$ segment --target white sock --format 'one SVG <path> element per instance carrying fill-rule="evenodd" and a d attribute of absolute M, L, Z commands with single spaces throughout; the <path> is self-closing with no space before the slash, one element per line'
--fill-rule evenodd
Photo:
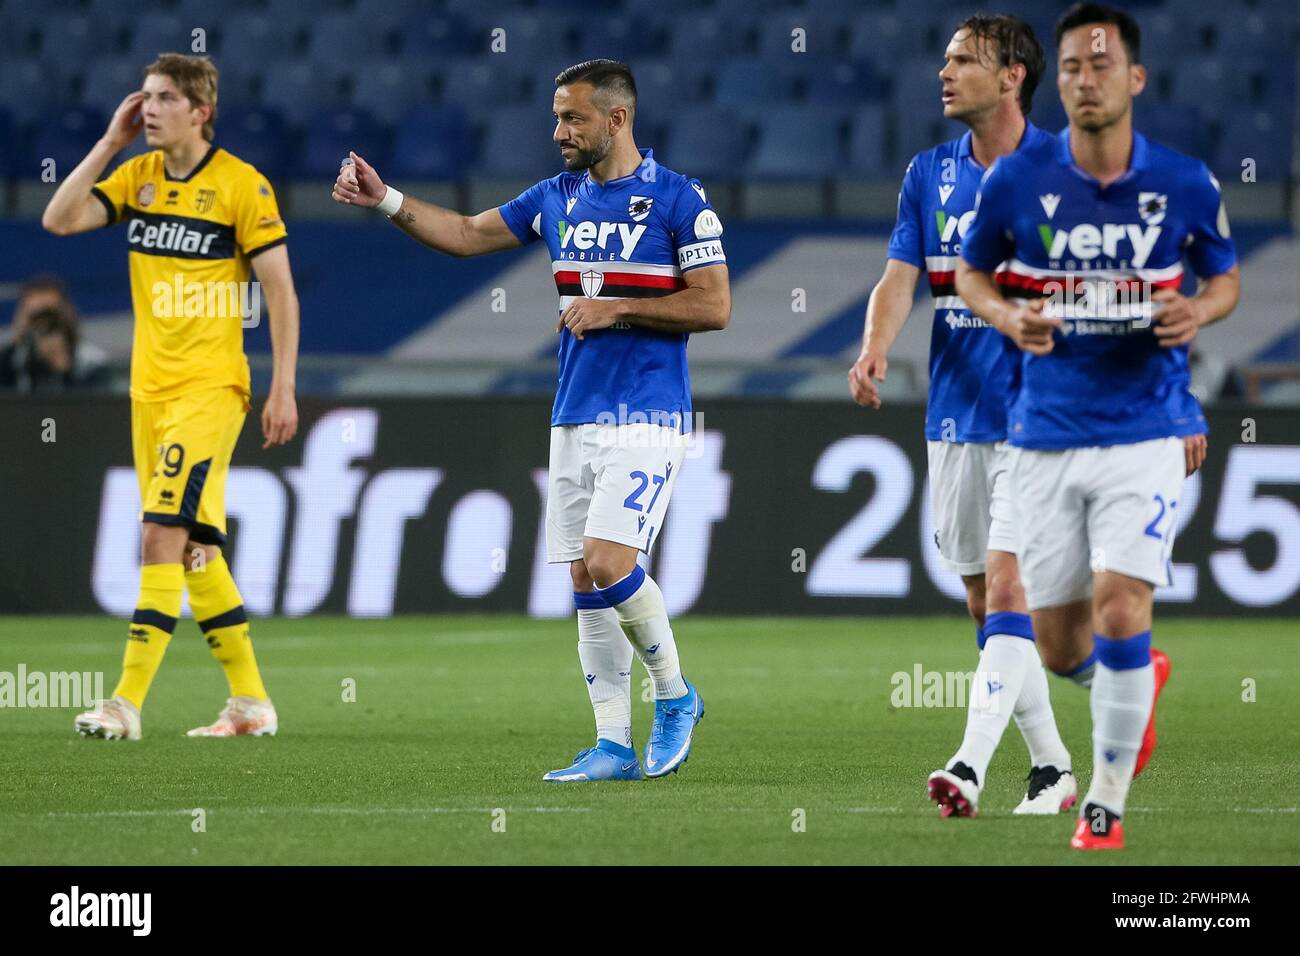
<path fill-rule="evenodd" d="M 1154 689 L 1154 670 L 1149 661 L 1144 666 L 1113 670 L 1103 661 L 1098 662 L 1091 692 L 1094 761 L 1092 780 L 1084 803 L 1096 803 L 1122 818 L 1138 754 L 1153 705 Z"/>
<path fill-rule="evenodd" d="M 633 650 L 623 633 L 614 610 L 608 607 L 594 608 L 581 607 L 577 609 L 579 638 L 578 652 L 595 717 L 596 736 L 623 746 L 632 747 L 630 680 Z"/>
<path fill-rule="evenodd" d="M 667 615 L 662 593 L 652 578 L 638 564 L 627 577 L 599 592 L 613 608 L 624 633 L 637 652 L 652 680 L 655 699 L 675 699 L 687 694 L 687 689 L 681 673 L 677 648 Z"/>
<path fill-rule="evenodd" d="M 1054 718 L 1046 672 L 1040 660 L 1027 664 L 1024 681 L 1014 709 L 1014 718 L 1029 750 L 1031 765 L 1039 767 L 1052 766 L 1061 771 L 1072 771 L 1071 758 L 1063 742 Z"/>
<path fill-rule="evenodd" d="M 1038 658 L 1033 642 L 1022 637 L 999 634 L 990 634 L 981 653 L 968 704 L 968 719 L 962 744 L 948 766 L 963 762 L 974 771 L 981 789 L 986 785 L 987 768 L 1011 717 L 1021 690 L 1029 664 Z"/>

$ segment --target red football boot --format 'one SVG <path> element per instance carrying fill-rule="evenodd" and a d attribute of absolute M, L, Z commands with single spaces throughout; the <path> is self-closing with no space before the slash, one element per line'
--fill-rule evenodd
<path fill-rule="evenodd" d="M 1169 676 L 1170 670 L 1170 660 L 1164 652 L 1153 648 L 1151 654 L 1155 685 L 1152 711 L 1135 764 L 1134 778 L 1141 773 L 1146 766 L 1155 748 L 1157 739 L 1156 726 L 1156 704 Z"/>
<path fill-rule="evenodd" d="M 1077 822 L 1076 830 L 1070 842 L 1071 848 L 1085 850 L 1124 849 L 1124 842 L 1122 821 L 1118 819 L 1111 821 L 1106 832 L 1102 833 L 1097 833 L 1090 827 L 1087 819 L 1080 817 Z"/>

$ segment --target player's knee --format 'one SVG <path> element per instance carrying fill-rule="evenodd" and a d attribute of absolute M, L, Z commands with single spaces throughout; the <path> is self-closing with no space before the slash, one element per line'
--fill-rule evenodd
<path fill-rule="evenodd" d="M 570 568 L 571 578 L 574 590 L 580 592 L 590 591 L 594 586 L 594 582 L 584 562 L 580 559 L 570 562 Z"/>
<path fill-rule="evenodd" d="M 1039 640 L 1037 644 L 1043 665 L 1049 670 L 1058 675 L 1064 675 L 1072 673 L 1086 660 L 1090 651 L 1089 649 L 1080 650 L 1054 646 Z"/>
<path fill-rule="evenodd" d="M 987 609 L 991 612 L 1024 612 L 1026 607 L 1025 597 L 1019 582 L 1015 577 L 1005 576 L 999 576 L 990 580 L 987 587 L 985 600 Z"/>
<path fill-rule="evenodd" d="M 635 565 L 635 552 L 629 549 L 630 555 L 602 550 L 596 551 L 584 557 L 585 569 L 596 586 L 602 588 L 610 587 L 627 576 Z"/>
<path fill-rule="evenodd" d="M 1149 609 L 1150 591 L 1146 585 L 1135 581 L 1111 581 L 1098 588 L 1094 600 L 1094 627 L 1102 636 L 1114 638 L 1131 636 L 1149 627 L 1150 613 Z"/>
<path fill-rule="evenodd" d="M 185 543 L 188 537 L 188 529 L 164 525 L 149 521 L 142 523 L 141 540 L 141 552 L 142 562 L 146 564 L 181 563 L 184 557 Z"/>

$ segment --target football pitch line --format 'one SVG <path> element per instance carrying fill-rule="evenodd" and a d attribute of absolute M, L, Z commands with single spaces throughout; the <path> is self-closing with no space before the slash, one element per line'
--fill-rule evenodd
<path fill-rule="evenodd" d="M 296 816 L 301 815 L 338 816 L 472 814 L 490 814 L 499 809 L 509 813 L 595 813 L 599 808 L 585 807 L 455 807 L 445 806 L 423 807 L 348 807 L 326 806 L 288 807 L 253 806 L 230 808 L 213 807 L 203 808 L 211 814 L 270 816 Z M 71 819 L 143 818 L 193 815 L 193 808 L 174 809 L 79 811 L 55 811 L 7 815 L 19 818 Z M 906 809 L 895 807 L 816 807 L 817 812 L 875 815 L 934 815 L 934 809 L 928 806 Z M 719 814 L 752 813 L 788 814 L 789 807 L 730 807 L 694 808 L 692 813 Z M 1300 807 L 1226 807 L 1215 809 L 1218 813 L 1239 814 L 1300 814 Z M 1178 813 L 1177 808 L 1129 806 L 1127 813 Z M 637 808 L 637 814 L 661 812 L 678 813 L 678 808 L 663 807 L 659 808 Z M 981 817 L 1009 817 L 1015 815 L 1009 810 L 980 812 Z"/>

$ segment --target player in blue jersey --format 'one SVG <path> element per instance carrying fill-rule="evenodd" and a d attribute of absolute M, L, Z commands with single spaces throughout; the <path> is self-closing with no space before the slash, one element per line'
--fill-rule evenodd
<path fill-rule="evenodd" d="M 1205 432 L 1205 418 L 1189 389 L 1188 348 L 1200 328 L 1229 314 L 1239 298 L 1239 271 L 1218 184 L 1204 164 L 1144 138 L 1132 128 L 1132 100 L 1145 87 L 1138 26 L 1127 13 L 1097 4 L 1076 4 L 1057 22 L 1058 86 L 1069 120 L 1069 128 L 1044 145 L 999 159 L 985 176 L 957 268 L 958 293 L 1022 350 L 1020 387 L 1008 417 L 1012 498 L 1016 506 L 1021 579 L 1045 661 L 1056 671 L 1076 666 L 1095 650 L 1097 660 L 1092 689 L 1094 768 L 1071 846 L 1082 849 L 1122 848 L 1125 802 L 1152 708 L 1156 679 L 1150 646 L 1154 587 L 1169 583 L 1169 560 L 1187 461 L 1184 438 Z M 1181 294 L 1184 254 L 1201 283 L 1194 296 Z M 1008 274 L 1000 284 L 993 275 L 1003 262 Z"/>
<path fill-rule="evenodd" d="M 538 240 L 546 242 L 559 297 L 559 379 L 552 417 L 546 522 L 548 561 L 570 564 L 578 622 L 578 652 L 596 720 L 596 746 L 580 752 L 571 766 L 545 774 L 547 781 L 640 779 L 643 772 L 632 744 L 630 678 L 634 649 L 654 683 L 655 715 L 645 752 L 645 777 L 664 777 L 684 764 L 705 705 L 693 685 L 684 678 L 662 593 L 636 560 L 658 536 L 685 453 L 693 413 L 686 355 L 688 334 L 725 328 L 730 320 L 730 292 L 720 221 L 699 182 L 667 169 L 634 143 L 636 86 L 628 66 L 611 60 L 592 60 L 570 67 L 556 77 L 554 138 L 566 170 L 530 188 L 505 205 L 468 217 L 404 195 L 385 185 L 365 160 L 353 153 L 341 170 L 333 194 L 337 202 L 381 209 L 404 233 L 441 252 L 464 257 L 513 248 Z"/>
<path fill-rule="evenodd" d="M 928 275 L 934 305 L 926 427 L 931 498 L 939 550 L 946 566 L 963 577 L 969 611 L 976 624 L 980 656 L 962 744 L 948 763 L 929 778 L 926 790 L 945 816 L 975 816 L 991 758 L 1013 714 L 1029 749 L 1031 764 L 1026 795 L 1014 812 L 1021 814 L 1054 814 L 1073 805 L 1077 793 L 1069 754 L 1061 739 L 1051 707 L 1047 677 L 1034 645 L 1032 625 L 1019 580 L 1012 510 L 1007 491 L 1006 405 L 1014 385 L 1017 349 L 967 307 L 955 291 L 954 272 L 961 244 L 971 222 L 980 178 L 998 156 L 1030 149 L 1052 137 L 1026 120 L 1044 65 L 1044 52 L 1029 26 L 1017 17 L 976 15 L 961 23 L 948 45 L 941 73 L 944 115 L 971 127 L 965 135 L 915 156 L 905 174 L 885 272 L 869 299 L 863 350 L 849 374 L 851 392 L 861 405 L 880 407 L 879 391 L 873 379 L 884 380 L 888 351 L 910 313 L 915 287 L 923 269 Z"/>

